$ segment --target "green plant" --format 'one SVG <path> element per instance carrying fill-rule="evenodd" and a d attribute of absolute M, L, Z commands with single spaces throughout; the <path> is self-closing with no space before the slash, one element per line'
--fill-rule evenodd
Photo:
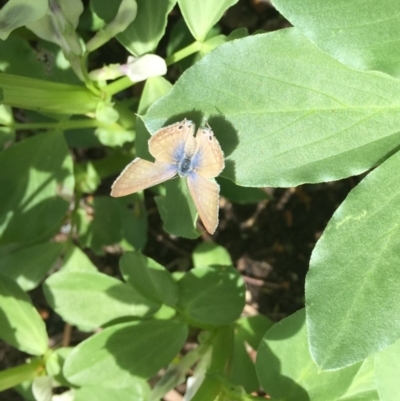
<path fill-rule="evenodd" d="M 293 28 L 249 35 L 244 28 L 223 36 L 214 25 L 235 1 L 177 0 L 182 16 L 167 39 L 165 60 L 153 54 L 165 32 L 168 15 L 176 4 L 174 0 L 126 0 L 111 2 L 92 0 L 84 12 L 81 1 L 38 1 L 10 0 L 0 12 L 0 70 L 1 127 L 0 136 L 0 338 L 33 357 L 28 363 L 0 373 L 0 390 L 17 386 L 27 399 L 43 400 L 50 396 L 54 382 L 73 389 L 75 400 L 125 399 L 156 400 L 184 380 L 193 365 L 192 400 L 247 400 L 262 397 L 250 394 L 260 387 L 274 400 L 394 400 L 399 398 L 395 374 L 399 354 L 398 283 L 400 218 L 398 181 L 400 130 L 399 5 L 394 1 L 273 0 L 276 8 L 293 24 Z M 206 117 L 225 153 L 225 168 L 221 175 L 222 194 L 244 202 L 257 201 L 266 196 L 257 187 L 291 187 L 306 183 L 320 183 L 369 172 L 337 209 L 313 251 L 306 283 L 306 308 L 273 325 L 263 316 L 239 318 L 244 305 L 244 283 L 225 249 L 209 242 L 199 245 L 192 254 L 193 270 L 174 274 L 140 252 L 146 244 L 147 220 L 142 194 L 114 200 L 99 187 L 104 180 L 118 173 L 136 155 L 148 159 L 148 134 L 185 117 L 199 125 Z M 49 275 L 43 286 L 48 304 L 67 322 L 89 332 L 101 326 L 102 330 L 72 348 L 49 349 L 45 326 L 25 292 L 38 286 L 58 259 L 61 270 Z M 194 206 L 182 181 L 172 180 L 154 190 L 165 230 L 174 235 L 194 239 L 199 237 Z M 123 281 L 100 273 L 81 249 L 99 254 L 115 243 L 125 251 L 119 263 Z M 114 37 L 136 58 L 123 65 L 111 64 L 88 72 L 87 66 L 96 62 L 96 51 Z M 79 160 L 80 149 L 103 144 L 101 158 Z M 185 70 L 174 85 L 163 78 L 167 65 Z M 8 36 L 11 30 L 25 25 L 41 38 L 35 50 L 23 39 L 32 35 L 23 27 Z M 198 338 L 198 347 L 177 357 L 189 334 Z M 128 87 L 146 79 L 140 98 L 125 94 Z M 11 107 L 25 109 L 26 123 L 15 123 Z M 146 381 L 168 364 L 167 370 L 152 390 Z M 246 350 L 245 344 L 259 351 L 254 365 Z M 63 240 L 50 241 L 63 230 Z M 26 131 L 46 131 L 27 135 Z"/>

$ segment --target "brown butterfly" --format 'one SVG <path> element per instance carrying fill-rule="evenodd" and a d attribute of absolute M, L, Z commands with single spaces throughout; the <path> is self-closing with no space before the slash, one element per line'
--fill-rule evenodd
<path fill-rule="evenodd" d="M 199 128 L 194 136 L 195 126 L 192 121 L 185 120 L 165 127 L 156 132 L 149 141 L 149 152 L 155 159 L 155 163 L 139 158 L 134 159 L 122 172 L 112 185 L 111 196 L 118 197 L 137 192 L 166 181 L 178 175 L 187 180 L 188 187 L 200 217 L 206 229 L 210 234 L 214 233 L 218 224 L 219 192 L 219 186 L 214 178 L 218 176 L 224 168 L 224 156 L 221 148 L 210 127 Z"/>

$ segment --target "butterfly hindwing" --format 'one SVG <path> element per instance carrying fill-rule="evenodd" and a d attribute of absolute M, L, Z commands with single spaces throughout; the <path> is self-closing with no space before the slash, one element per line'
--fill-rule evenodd
<path fill-rule="evenodd" d="M 197 146 L 197 151 L 195 157 L 195 172 L 202 176 L 209 178 L 213 178 L 219 175 L 224 168 L 224 156 L 221 148 L 210 127 L 198 129 L 196 136 Z"/>
<path fill-rule="evenodd" d="M 201 220 L 203 223 L 206 229 L 210 234 L 214 233 L 218 224 L 219 194 L 219 186 L 216 181 L 205 178 L 193 172 L 188 178 L 187 181 L 190 193 L 192 197 Z"/>
<path fill-rule="evenodd" d="M 184 153 L 186 148 L 194 139 L 194 131 L 195 127 L 193 122 L 187 119 L 160 129 L 149 139 L 149 150 L 152 156 L 158 161 L 173 164 L 175 164 L 178 158 Z"/>
<path fill-rule="evenodd" d="M 169 164 L 157 162 L 153 163 L 144 159 L 136 158 L 126 167 L 112 185 L 111 196 L 116 197 L 123 196 L 137 192 L 161 183 L 168 180 L 176 175 L 176 170 Z"/>

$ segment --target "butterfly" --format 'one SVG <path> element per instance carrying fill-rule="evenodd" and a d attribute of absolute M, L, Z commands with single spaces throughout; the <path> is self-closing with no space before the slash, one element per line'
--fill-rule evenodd
<path fill-rule="evenodd" d="M 148 143 L 150 153 L 155 159 L 154 163 L 140 158 L 134 159 L 122 172 L 112 185 L 111 196 L 118 197 L 134 193 L 166 181 L 176 176 L 186 179 L 189 190 L 201 220 L 209 233 L 213 235 L 218 224 L 219 194 L 219 186 L 214 179 L 224 170 L 224 156 L 221 148 L 210 127 L 199 128 L 194 137 L 195 126 L 192 121 L 184 119 L 183 121 L 161 128 L 151 137 Z"/>

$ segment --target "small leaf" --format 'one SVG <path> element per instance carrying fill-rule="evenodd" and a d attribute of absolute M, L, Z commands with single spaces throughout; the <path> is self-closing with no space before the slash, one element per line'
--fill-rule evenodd
<path fill-rule="evenodd" d="M 123 46 L 134 55 L 137 56 L 152 52 L 155 50 L 160 40 L 164 35 L 167 22 L 167 17 L 177 0 L 152 0 L 151 2 L 147 0 L 136 0 L 137 6 L 137 14 L 135 19 L 124 31 L 116 36 Z M 109 23 L 116 14 L 121 0 L 110 2 L 106 0 L 91 0 L 91 4 L 96 14 Z"/>
<path fill-rule="evenodd" d="M 195 325 L 200 326 L 222 326 L 230 324 L 239 317 L 243 309 L 245 301 L 245 288 L 244 283 L 236 269 L 230 266 L 220 266 L 216 267 L 198 267 L 193 269 L 188 272 L 178 281 L 178 285 L 180 293 L 178 307 L 185 317 Z"/>
<path fill-rule="evenodd" d="M 387 401 L 400 399 L 400 389 L 398 383 L 398 377 L 397 373 L 400 368 L 400 339 L 389 347 L 377 354 L 375 358 L 375 378 L 376 384 L 381 401 Z"/>
<path fill-rule="evenodd" d="M 185 324 L 177 320 L 148 320 L 137 322 L 125 323 L 109 327 L 79 344 L 68 357 L 64 369 L 64 374 L 70 382 L 79 386 L 97 385 L 101 382 L 103 387 L 113 388 L 120 388 L 130 384 L 133 376 L 148 378 L 156 374 L 158 370 L 170 363 L 184 344 L 189 330 Z"/>
<path fill-rule="evenodd" d="M 86 47 L 87 51 L 91 52 L 98 48 L 111 39 L 116 35 L 121 32 L 123 32 L 136 17 L 137 11 L 137 4 L 135 0 L 121 0 L 116 16 L 103 28 L 97 32 L 95 36 L 87 42 Z"/>
<path fill-rule="evenodd" d="M 172 278 L 170 273 L 162 266 L 153 260 L 145 256 L 139 252 L 126 252 L 120 260 L 120 268 L 124 278 L 133 288 L 147 298 L 164 304 L 173 307 L 176 305 L 178 297 L 178 288 L 176 283 Z"/>
<path fill-rule="evenodd" d="M 43 242 L 32 246 L 21 248 L 20 249 L 3 254 L 0 259 L 0 273 L 16 281 L 23 290 L 27 291 L 37 287 L 46 274 L 54 264 L 60 255 L 64 244 L 58 243 Z"/>
<path fill-rule="evenodd" d="M 185 179 L 176 178 L 165 183 L 166 191 L 166 196 L 164 197 L 159 196 L 155 198 L 162 219 L 164 223 L 164 230 L 174 235 L 192 239 L 198 238 L 200 232 L 196 229 L 197 211 L 192 199 Z"/>
<path fill-rule="evenodd" d="M 87 328 L 96 328 L 101 326 L 108 322 L 118 318 L 127 316 L 142 317 L 147 316 L 155 312 L 160 307 L 155 303 L 150 301 L 142 296 L 128 285 L 114 278 L 101 273 L 83 272 L 74 271 L 74 272 L 63 271 L 51 275 L 45 282 L 43 287 L 45 296 L 50 306 L 66 321 L 72 324 L 83 326 Z"/>
<path fill-rule="evenodd" d="M 147 222 L 142 199 L 137 193 L 132 196 L 117 199 L 104 196 L 98 196 L 93 199 L 94 218 L 89 220 L 85 214 L 81 214 L 80 225 L 80 243 L 84 246 L 90 247 L 97 253 L 102 254 L 105 246 L 120 243 L 123 248 L 127 250 L 139 249 L 143 247 L 147 238 L 146 234 L 147 228 Z"/>
<path fill-rule="evenodd" d="M 11 31 L 17 28 L 27 24 L 32 21 L 34 21 L 44 16 L 48 8 L 48 0 L 38 0 L 33 3 L 28 0 L 9 0 L 0 10 L 0 40 L 6 40 Z"/>
<path fill-rule="evenodd" d="M 48 340 L 45 325 L 39 314 L 33 306 L 27 294 L 12 280 L 5 276 L 0 276 L 0 338 L 20 350 L 32 355 L 44 355 L 48 348 Z"/>
<path fill-rule="evenodd" d="M 70 245 L 70 246 L 63 258 L 63 262 L 61 267 L 62 271 L 70 271 L 68 272 L 78 271 L 97 272 L 97 268 L 91 261 L 85 253 L 78 247 L 74 245 Z"/>
<path fill-rule="evenodd" d="M 48 239 L 57 232 L 69 205 L 68 199 L 72 196 L 74 183 L 72 172 L 72 160 L 64 139 L 62 133 L 48 133 L 36 135 L 18 143 L 0 153 L 0 244 L 15 247 Z"/>
<path fill-rule="evenodd" d="M 266 317 L 262 315 L 256 315 L 254 316 L 244 317 L 239 319 L 236 323 L 237 328 L 238 332 L 243 339 L 255 350 L 257 350 L 262 339 L 267 331 L 274 324 L 271 320 Z"/>
<path fill-rule="evenodd" d="M 225 11 L 239 0 L 221 0 L 217 2 L 213 0 L 178 0 L 178 3 L 186 23 L 195 39 L 199 41 L 203 41 L 210 30 L 220 19 Z"/>
<path fill-rule="evenodd" d="M 203 242 L 196 247 L 193 252 L 192 258 L 194 267 L 200 267 L 216 265 L 223 265 L 230 266 L 232 265 L 232 261 L 228 252 L 225 248 L 214 243 L 210 242 Z"/>

